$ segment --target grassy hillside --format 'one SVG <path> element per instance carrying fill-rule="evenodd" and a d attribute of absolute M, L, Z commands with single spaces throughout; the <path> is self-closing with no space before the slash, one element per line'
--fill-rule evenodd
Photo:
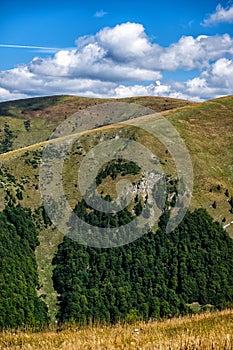
<path fill-rule="evenodd" d="M 209 350 L 216 349 L 222 349 L 229 350 L 233 348 L 233 338 L 232 334 L 233 320 L 233 310 L 227 310 L 220 312 L 206 313 L 199 315 L 176 318 L 169 320 L 145 323 L 141 322 L 136 324 L 119 324 L 111 327 L 103 326 L 98 326 L 82 328 L 68 327 L 68 329 L 60 330 L 58 334 L 55 330 L 50 330 L 39 333 L 33 333 L 29 331 L 21 332 L 5 332 L 1 335 L 0 342 L 0 349 L 7 349 L 11 350 L 22 349 L 41 349 L 45 350 L 56 349 L 74 350 L 73 349 L 88 350 L 139 349 L 147 350 L 158 349 L 184 350 L 201 349 Z"/>
<path fill-rule="evenodd" d="M 233 149 L 232 137 L 233 131 L 233 97 L 227 97 L 199 104 L 190 104 L 184 101 L 160 98 L 145 98 L 122 99 L 126 101 L 130 101 L 142 104 L 162 113 L 177 129 L 184 141 L 191 155 L 194 171 L 194 191 L 192 201 L 192 208 L 205 207 L 216 220 L 222 221 L 225 226 L 233 220 L 233 215 L 229 213 L 228 197 L 224 194 L 228 190 L 229 195 L 233 195 L 232 159 Z M 81 108 L 98 103 L 106 102 L 106 100 L 81 98 L 77 97 L 58 96 L 45 98 L 0 103 L 0 120 L 8 123 L 13 133 L 18 136 L 13 141 L 13 147 L 16 151 L 0 155 L 2 175 L 0 174 L 1 187 L 0 191 L 2 200 L 4 198 L 6 189 L 13 192 L 22 187 L 23 197 L 21 204 L 32 207 L 40 205 L 40 194 L 38 190 L 38 172 L 42 148 L 52 131 L 64 118 Z M 100 137 L 111 139 L 118 133 L 118 129 L 113 124 L 97 130 L 88 131 L 81 139 L 82 153 L 73 152 L 63 172 L 69 174 L 65 186 L 68 198 L 74 205 L 79 195 L 74 196 L 74 188 L 76 181 L 77 168 L 72 165 L 78 165 L 84 154 L 94 146 Z M 135 131 L 129 127 L 124 127 L 123 133 L 125 137 L 135 137 L 137 141 L 143 144 L 158 156 L 166 172 L 174 172 L 174 163 L 162 144 L 139 130 Z M 152 126 L 156 121 L 156 117 L 150 115 L 136 119 L 137 126 L 143 125 Z M 30 113 L 31 123 L 29 131 L 26 130 L 23 122 Z M 31 147 L 17 150 L 17 149 L 31 144 Z M 231 225 L 226 228 L 233 234 Z M 215 200 L 216 210 L 211 206 Z M 16 179 L 9 178 L 8 174 L 13 175 Z M 133 120 L 127 123 L 134 125 Z M 0 200 L 0 206 L 5 205 Z"/>
<path fill-rule="evenodd" d="M 229 211 L 228 197 L 226 195 L 226 189 L 232 196 L 233 188 L 233 141 L 233 97 L 226 97 L 204 103 L 194 108 L 185 108 L 175 111 L 175 113 L 165 113 L 166 116 L 173 124 L 177 128 L 190 152 L 192 160 L 194 172 L 194 189 L 192 203 L 192 207 L 205 207 L 216 220 L 224 222 L 224 226 L 233 220 L 233 216 Z M 233 226 L 228 226 L 229 234 L 233 234 Z M 216 210 L 212 206 L 214 200 L 216 203 Z"/>
<path fill-rule="evenodd" d="M 229 199 L 233 194 L 233 95 L 199 104 L 174 99 L 150 97 L 142 97 L 120 100 L 127 102 L 134 102 L 150 108 L 166 117 L 177 129 L 183 139 L 190 153 L 194 171 L 194 190 L 191 203 L 191 209 L 201 207 L 206 208 L 213 218 L 221 222 L 228 232 L 233 236 L 233 215 L 230 211 Z M 4 130 L 6 122 L 13 135 L 11 148 L 15 150 L 0 155 L 1 168 L 0 175 L 0 209 L 4 208 L 5 203 L 12 199 L 26 207 L 35 208 L 42 204 L 38 184 L 40 160 L 43 148 L 52 131 L 63 120 L 78 110 L 112 100 L 92 99 L 70 96 L 56 96 L 43 98 L 6 102 L 0 104 L 0 125 L 1 141 L 4 137 Z M 76 189 L 78 166 L 86 153 L 96 144 L 100 138 L 107 140 L 114 138 L 119 134 L 119 125 L 105 125 L 104 127 L 87 131 L 73 147 L 64 167 L 64 189 L 70 205 L 74 207 L 81 194 Z M 41 244 L 37 250 L 37 256 L 42 287 L 40 292 L 47 294 L 46 301 L 51 307 L 53 317 L 55 311 L 56 295 L 53 290 L 51 278 L 52 271 L 51 262 L 58 244 L 62 239 L 62 235 L 53 227 L 52 227 L 40 233 Z M 120 135 L 128 138 L 133 137 L 152 151 L 158 157 L 165 173 L 176 173 L 174 162 L 163 145 L 149 134 L 134 128 L 135 123 L 139 126 L 153 126 L 156 122 L 156 115 L 147 115 L 128 122 L 128 126 L 124 126 Z M 102 190 L 112 194 L 119 177 L 113 180 L 104 181 Z M 103 124 L 104 120 L 100 117 L 97 124 Z"/>

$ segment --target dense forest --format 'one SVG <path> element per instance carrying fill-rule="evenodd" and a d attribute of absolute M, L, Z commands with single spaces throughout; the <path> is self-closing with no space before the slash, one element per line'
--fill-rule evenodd
<path fill-rule="evenodd" d="M 59 294 L 59 309 L 58 318 L 61 323 L 65 321 L 72 321 L 82 324 L 98 321 L 115 323 L 120 320 L 129 320 L 169 317 L 181 314 L 185 314 L 192 311 L 190 304 L 199 303 L 202 307 L 225 308 L 233 305 L 233 241 L 218 223 L 214 222 L 205 210 L 199 209 L 191 213 L 189 211 L 180 225 L 172 233 L 166 233 L 166 224 L 169 218 L 169 210 L 166 210 L 160 218 L 159 227 L 156 232 L 150 232 L 137 240 L 125 246 L 109 249 L 97 248 L 81 245 L 67 237 L 59 247 L 53 262 L 55 266 L 53 278 L 55 288 Z M 75 207 L 80 216 L 82 208 L 86 213 L 86 209 L 83 203 Z M 95 222 L 101 222 L 102 214 L 94 212 Z M 129 213 L 125 210 L 125 220 L 129 218 Z M 93 216 L 89 213 L 86 219 L 92 220 Z M 120 219 L 124 221 L 123 212 Z"/>
<path fill-rule="evenodd" d="M 15 207 L 7 206 L 4 211 L 0 213 L 0 305 L 0 329 L 5 328 L 16 328 L 20 326 L 29 326 L 35 328 L 48 324 L 47 308 L 44 302 L 37 296 L 38 280 L 37 265 L 35 255 L 35 249 L 39 242 L 37 229 L 33 219 L 31 211 L 18 206 Z"/>

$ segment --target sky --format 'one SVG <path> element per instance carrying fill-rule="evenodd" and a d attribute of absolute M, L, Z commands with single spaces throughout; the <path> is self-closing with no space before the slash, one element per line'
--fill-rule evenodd
<path fill-rule="evenodd" d="M 233 94 L 233 1 L 197 0 L 193 2 L 169 0 L 118 1 L 112 2 L 105 0 L 96 1 L 52 0 L 29 1 L 1 0 L 0 5 L 0 101 L 11 100 L 30 97 L 65 94 L 92 97 L 121 97 L 149 95 L 174 97 L 197 101 L 202 101 L 226 95 Z"/>

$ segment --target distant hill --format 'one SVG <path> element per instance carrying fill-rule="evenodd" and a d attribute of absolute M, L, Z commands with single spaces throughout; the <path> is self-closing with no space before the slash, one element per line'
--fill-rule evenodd
<path fill-rule="evenodd" d="M 183 100 L 158 97 L 138 97 L 119 99 L 105 99 L 89 98 L 73 96 L 51 96 L 45 97 L 33 98 L 0 103 L 0 129 L 3 130 L 6 121 L 13 133 L 17 134 L 17 138 L 13 140 L 13 149 L 15 149 L 37 143 L 46 140 L 57 125 L 67 117 L 80 110 L 82 110 L 88 107 L 103 103 L 120 101 L 123 102 L 135 103 L 150 108 L 156 112 L 159 112 L 185 106 L 195 105 L 196 104 Z M 24 121 L 29 120 L 31 125 L 30 134 L 27 130 Z"/>

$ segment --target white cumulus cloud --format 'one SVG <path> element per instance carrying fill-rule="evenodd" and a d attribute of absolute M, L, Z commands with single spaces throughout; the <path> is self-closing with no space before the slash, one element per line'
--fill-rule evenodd
<path fill-rule="evenodd" d="M 119 59 L 124 61 L 130 59 L 138 57 L 142 57 L 146 55 L 151 50 L 152 46 L 147 37 L 144 28 L 142 24 L 132 23 L 129 22 L 118 25 L 113 28 L 105 28 L 96 34 L 96 38 L 100 46 L 104 48 L 113 58 Z"/>
<path fill-rule="evenodd" d="M 210 36 L 204 35 L 194 36 L 184 36 L 166 48 L 154 42 L 148 37 L 142 24 L 128 22 L 111 27 L 104 28 L 94 35 L 81 37 L 76 40 L 76 47 L 71 49 L 63 49 L 46 58 L 36 57 L 30 62 L 6 71 L 0 71 L 0 100 L 5 99 L 58 94 L 73 94 L 94 97 L 120 97 L 142 95 L 155 95 L 200 100 L 233 93 L 233 72 L 232 68 L 233 56 L 233 38 L 228 34 Z M 196 77 L 185 82 L 171 81 L 163 82 L 163 73 L 167 71 L 180 71 L 178 70 L 195 71 Z"/>
<path fill-rule="evenodd" d="M 216 8 L 216 11 L 210 15 L 207 19 L 204 20 L 203 25 L 206 26 L 214 25 L 220 23 L 233 23 L 233 5 L 227 8 L 223 8 L 220 3 Z"/>
<path fill-rule="evenodd" d="M 165 70 L 172 70 L 174 71 L 178 69 L 190 70 L 207 66 L 209 62 L 220 58 L 225 54 L 229 54 L 233 55 L 233 39 L 227 34 L 222 35 L 210 36 L 201 35 L 195 38 L 191 36 L 182 36 L 178 42 L 171 45 L 166 49 L 163 49 L 159 56 L 159 61 L 153 63 L 155 67 Z"/>

